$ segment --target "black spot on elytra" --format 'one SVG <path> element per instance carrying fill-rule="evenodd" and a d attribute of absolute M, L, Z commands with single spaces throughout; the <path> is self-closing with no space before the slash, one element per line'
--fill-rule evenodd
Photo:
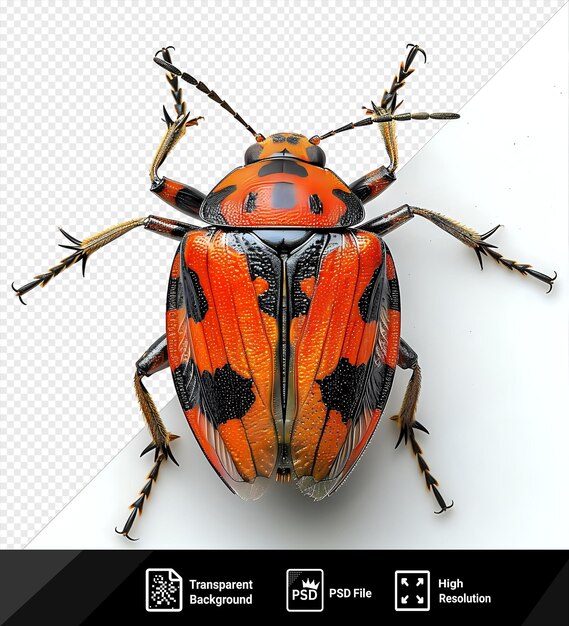
<path fill-rule="evenodd" d="M 283 182 L 276 182 L 272 187 L 272 207 L 276 209 L 288 209 L 293 208 L 296 204 L 296 190 L 293 183 Z"/>
<path fill-rule="evenodd" d="M 274 134 L 276 135 L 272 135 L 271 137 L 274 143 L 282 143 L 286 142 L 286 138 L 284 135 L 280 134 Z"/>
<path fill-rule="evenodd" d="M 309 203 L 310 211 L 314 214 L 321 214 L 323 211 L 323 206 L 318 194 L 313 194 L 309 196 Z"/>
<path fill-rule="evenodd" d="M 245 416 L 256 400 L 252 390 L 253 382 L 251 378 L 244 378 L 227 364 L 221 368 L 217 368 L 213 374 L 207 371 L 203 372 L 201 378 L 201 392 L 202 408 L 207 418 L 216 426 L 224 423 L 232 419 L 240 419 Z"/>
<path fill-rule="evenodd" d="M 347 358 L 342 357 L 338 363 L 334 371 L 322 380 L 316 381 L 320 386 L 323 401 L 328 411 L 335 410 L 340 412 L 344 423 L 354 416 L 359 406 L 366 372 L 366 364 L 362 364 L 358 366 L 352 365 Z"/>
<path fill-rule="evenodd" d="M 388 307 L 393 310 L 400 311 L 400 293 L 398 281 L 396 275 L 393 279 L 389 280 L 389 303 Z M 393 261 L 390 251 L 384 241 L 381 245 L 385 255 L 390 257 L 392 263 Z"/>
<path fill-rule="evenodd" d="M 257 201 L 257 196 L 258 196 L 257 192 L 249 192 L 246 199 L 245 206 L 245 212 L 247 213 L 251 213 L 255 210 Z"/>
<path fill-rule="evenodd" d="M 209 307 L 208 302 L 200 282 L 198 274 L 190 268 L 184 265 L 182 271 L 185 296 L 185 303 L 188 316 L 196 322 L 200 322 L 204 319 Z"/>
<path fill-rule="evenodd" d="M 340 199 L 346 205 L 346 210 L 340 219 L 338 225 L 341 226 L 351 226 L 356 224 L 364 218 L 365 214 L 364 208 L 359 198 L 354 193 L 345 191 L 341 189 L 333 189 L 332 191 L 333 195 Z"/>
<path fill-rule="evenodd" d="M 319 236 L 314 238 L 311 242 L 293 255 L 292 257 L 294 264 L 291 270 L 291 315 L 293 318 L 307 314 L 310 303 L 310 298 L 301 290 L 301 283 L 306 279 L 312 277 L 316 277 L 324 247 L 327 240 L 327 236 Z"/>
<path fill-rule="evenodd" d="M 294 145 L 298 144 L 300 140 L 300 136 L 294 135 L 290 135 L 292 136 L 287 137 L 287 142 L 293 145 Z"/>
<path fill-rule="evenodd" d="M 248 147 L 245 153 L 244 160 L 245 164 L 247 165 L 254 162 L 258 161 L 263 148 L 259 142 Z"/>
<path fill-rule="evenodd" d="M 167 310 L 174 310 L 182 308 L 184 305 L 184 292 L 181 286 L 181 282 L 179 278 L 170 277 L 168 286 L 167 299 Z"/>
<path fill-rule="evenodd" d="M 278 258 L 269 250 L 263 246 L 251 235 L 246 234 L 239 237 L 239 245 L 247 259 L 250 274 L 252 282 L 259 277 L 264 279 L 268 282 L 268 287 L 266 291 L 258 295 L 258 301 L 260 310 L 270 316 L 276 318 L 278 312 L 280 265 Z"/>
<path fill-rule="evenodd" d="M 378 278 L 382 266 L 376 268 L 370 280 L 358 302 L 359 311 L 364 322 L 377 321 L 379 317 L 379 313 L 381 298 L 380 285 L 377 285 Z"/>
<path fill-rule="evenodd" d="M 377 409 L 383 410 L 387 402 L 391 388 L 395 373 L 395 369 L 389 366 L 385 365 L 384 370 L 383 383 L 381 393 L 378 398 L 376 404 Z"/>
<path fill-rule="evenodd" d="M 389 280 L 390 294 L 391 292 L 391 299 L 390 308 L 393 310 L 400 311 L 400 301 L 399 286 L 397 278 Z"/>
<path fill-rule="evenodd" d="M 185 411 L 191 410 L 197 404 L 199 392 L 199 374 L 196 366 L 193 361 L 188 361 L 180 364 L 173 372 L 173 379 L 182 408 Z"/>
<path fill-rule="evenodd" d="M 211 191 L 204 201 L 200 211 L 200 215 L 206 222 L 214 224 L 226 224 L 226 220 L 221 211 L 221 204 L 230 194 L 236 190 L 237 186 L 235 185 L 230 185 L 216 192 Z"/>
<path fill-rule="evenodd" d="M 308 175 L 307 169 L 294 160 L 289 158 L 284 158 L 282 159 L 273 159 L 268 163 L 264 165 L 260 168 L 258 174 L 260 178 L 268 175 L 282 173 L 302 177 L 307 177 Z"/>

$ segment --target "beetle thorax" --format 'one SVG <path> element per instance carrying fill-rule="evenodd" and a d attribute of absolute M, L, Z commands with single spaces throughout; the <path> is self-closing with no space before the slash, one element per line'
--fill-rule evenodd
<path fill-rule="evenodd" d="M 280 228 L 285 227 L 324 228 L 353 226 L 364 218 L 364 210 L 361 201 L 335 173 L 324 167 L 325 159 L 324 152 L 302 135 L 294 133 L 277 133 L 250 147 L 245 154 L 245 166 L 237 168 L 219 182 L 205 199 L 200 210 L 200 217 L 211 224 L 256 228 Z"/>

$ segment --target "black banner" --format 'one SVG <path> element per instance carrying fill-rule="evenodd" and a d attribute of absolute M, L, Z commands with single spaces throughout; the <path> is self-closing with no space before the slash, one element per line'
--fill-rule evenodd
<path fill-rule="evenodd" d="M 430 623 L 460 623 L 464 620 L 499 620 L 508 625 L 568 626 L 569 622 L 569 551 L 197 551 L 136 551 L 85 551 L 81 552 L 19 551 L 2 553 L 2 580 L 0 594 L 0 622 L 10 626 L 27 625 L 47 621 L 61 626 L 69 624 L 102 624 L 125 615 L 132 623 L 152 624 L 218 618 L 268 620 L 293 619 L 300 613 L 308 614 L 311 621 L 341 618 L 355 620 L 383 619 L 385 624 Z"/>

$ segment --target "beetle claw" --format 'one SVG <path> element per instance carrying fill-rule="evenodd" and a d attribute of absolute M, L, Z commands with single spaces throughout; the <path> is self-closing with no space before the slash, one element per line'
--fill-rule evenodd
<path fill-rule="evenodd" d="M 422 431 L 427 434 L 430 434 L 427 428 L 417 421 L 415 421 L 412 425 L 411 427 Z"/>
<path fill-rule="evenodd" d="M 27 306 L 27 303 L 23 300 L 22 295 L 20 292 L 20 290 L 14 287 L 14 280 L 11 285 L 12 290 L 14 291 L 22 304 Z"/>
<path fill-rule="evenodd" d="M 166 459 L 169 457 L 175 465 L 179 467 L 179 464 L 175 458 L 171 450 L 170 446 L 166 446 L 164 450 Z"/>
<path fill-rule="evenodd" d="M 478 241 L 477 244 L 481 249 L 497 248 L 497 246 L 493 244 L 491 244 L 485 241 L 481 240 L 482 241 Z"/>
<path fill-rule="evenodd" d="M 553 288 L 554 285 L 553 284 L 557 277 L 557 273 L 558 272 L 554 271 L 554 275 L 551 279 L 550 277 L 549 288 L 550 289 L 546 292 L 547 294 L 551 292 Z"/>
<path fill-rule="evenodd" d="M 432 489 L 434 495 L 441 509 L 442 510 L 434 512 L 438 515 L 446 511 L 454 506 L 454 501 L 451 501 L 451 505 L 447 505 L 444 499 L 441 494 L 437 488 L 437 484 L 436 480 L 432 479 L 433 483 L 428 481 L 428 485 L 430 489 Z"/>
<path fill-rule="evenodd" d="M 141 452 L 140 457 L 145 455 L 153 450 L 155 451 L 154 455 L 154 459 L 155 463 L 158 459 L 158 457 L 161 453 L 166 461 L 169 457 L 175 465 L 179 466 L 179 464 L 172 452 L 170 445 L 171 442 L 179 438 L 179 436 L 168 432 L 168 439 L 166 443 L 162 444 L 158 444 L 153 441 Z"/>
<path fill-rule="evenodd" d="M 144 456 L 146 454 L 152 450 L 156 448 L 156 444 L 153 442 L 152 442 L 141 452 L 140 457 Z"/>
<path fill-rule="evenodd" d="M 407 427 L 406 425 L 401 425 L 400 427 L 400 431 L 399 436 L 397 442 L 395 446 L 395 449 L 397 449 L 401 443 L 404 438 L 405 442 L 405 445 L 407 445 L 408 434 Z M 394 416 L 395 419 L 399 419 L 399 416 Z"/>
<path fill-rule="evenodd" d="M 175 47 L 173 46 L 168 46 L 160 49 L 155 53 L 155 58 L 158 54 L 162 53 L 163 54 L 169 50 L 171 49 L 175 51 Z"/>
<path fill-rule="evenodd" d="M 481 271 L 482 270 L 484 269 L 483 264 L 481 253 L 482 250 L 478 247 L 475 247 L 474 249 L 478 259 L 479 261 Z"/>
<path fill-rule="evenodd" d="M 411 54 L 414 52 L 413 57 L 414 57 L 416 53 L 420 53 L 423 55 L 425 64 L 427 61 L 426 52 L 421 48 L 417 45 L 412 43 L 408 43 L 406 47 L 407 48 L 412 47 L 410 48 L 415 48 L 415 49 Z"/>
<path fill-rule="evenodd" d="M 495 233 L 501 226 L 503 225 L 499 224 L 493 228 L 485 233 L 479 236 L 482 241 L 486 239 Z"/>
<path fill-rule="evenodd" d="M 451 501 L 451 503 L 452 504 L 443 506 L 440 511 L 435 511 L 434 513 L 438 515 L 443 513 L 445 512 L 454 506 L 454 501 Z"/>
<path fill-rule="evenodd" d="M 122 530 L 124 531 L 119 531 L 115 526 L 115 532 L 123 536 L 129 540 L 134 542 L 139 540 L 139 538 L 134 538 L 130 537 L 129 532 L 129 531 Z"/>
<path fill-rule="evenodd" d="M 60 227 L 58 227 L 58 228 L 63 235 L 70 241 L 74 244 L 79 246 L 81 245 L 81 241 L 76 238 L 72 236 Z"/>
<path fill-rule="evenodd" d="M 174 123 L 167 110 L 165 106 L 163 106 L 164 121 L 169 129 L 173 123 Z"/>
<path fill-rule="evenodd" d="M 528 264 L 505 258 L 497 249 L 496 245 L 488 243 L 486 239 L 496 232 L 501 225 L 498 225 L 482 235 L 469 236 L 469 244 L 474 250 L 477 256 L 482 271 L 483 267 L 482 255 L 493 258 L 499 264 L 505 267 L 511 271 L 515 270 L 523 275 L 529 275 L 546 284 L 549 286 L 547 293 L 551 292 L 554 282 L 557 277 L 556 271 L 553 277 L 535 270 Z"/>

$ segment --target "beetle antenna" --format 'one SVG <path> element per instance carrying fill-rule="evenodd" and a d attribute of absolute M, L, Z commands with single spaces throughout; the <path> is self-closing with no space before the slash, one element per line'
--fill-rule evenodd
<path fill-rule="evenodd" d="M 161 58 L 156 55 L 154 61 L 172 75 L 178 77 L 192 85 L 205 94 L 211 99 L 227 111 L 253 135 L 258 142 L 262 141 L 266 138 L 261 134 L 256 132 L 226 101 L 221 99 L 219 95 L 214 91 L 209 89 L 203 82 L 196 79 L 187 73 L 180 70 L 166 60 Z"/>
<path fill-rule="evenodd" d="M 447 112 L 442 112 L 428 113 L 424 112 L 396 114 L 381 114 L 377 106 L 372 102 L 374 110 L 374 115 L 363 119 L 356 122 L 352 122 L 334 130 L 328 132 L 323 135 L 316 135 L 310 138 L 310 142 L 317 145 L 321 141 L 339 133 L 359 127 L 370 125 L 374 123 L 385 123 L 393 121 L 426 120 L 426 119 L 445 120 L 457 119 L 461 116 L 457 113 Z"/>

